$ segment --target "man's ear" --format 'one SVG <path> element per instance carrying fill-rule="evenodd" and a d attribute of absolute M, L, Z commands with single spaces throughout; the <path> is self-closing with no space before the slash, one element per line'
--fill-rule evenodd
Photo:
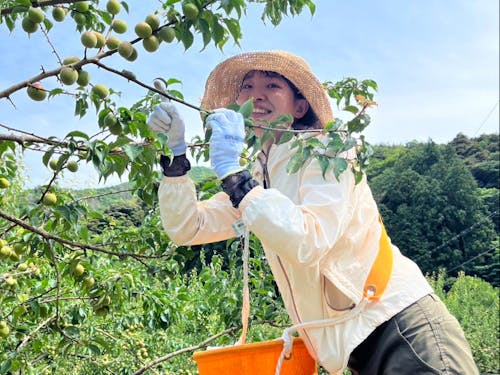
<path fill-rule="evenodd" d="M 294 109 L 294 118 L 299 119 L 303 117 L 307 112 L 309 109 L 309 104 L 307 100 L 305 99 L 297 99 L 295 100 Z"/>

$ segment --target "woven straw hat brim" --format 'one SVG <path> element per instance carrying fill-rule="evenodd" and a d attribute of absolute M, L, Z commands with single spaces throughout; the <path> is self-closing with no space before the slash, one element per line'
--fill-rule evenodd
<path fill-rule="evenodd" d="M 299 90 L 313 109 L 323 126 L 328 122 L 333 120 L 333 115 L 328 95 L 320 81 L 315 77 L 307 63 L 301 58 L 284 51 L 271 51 L 267 52 L 249 52 L 234 56 L 222 62 L 216 66 L 207 79 L 204 96 L 201 105 L 203 109 L 210 110 L 225 107 L 236 102 L 243 79 L 248 72 L 254 70 L 271 71 L 281 74 L 292 82 Z"/>

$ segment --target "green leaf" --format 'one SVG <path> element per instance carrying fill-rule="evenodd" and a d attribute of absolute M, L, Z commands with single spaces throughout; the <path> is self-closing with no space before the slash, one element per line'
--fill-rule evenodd
<path fill-rule="evenodd" d="M 348 165 L 348 164 L 347 160 L 341 157 L 336 157 L 333 161 L 333 168 L 334 174 L 337 180 L 338 181 L 341 174 L 347 169 Z"/>
<path fill-rule="evenodd" d="M 324 155 L 316 154 L 315 156 L 319 163 L 322 171 L 322 176 L 325 177 L 327 171 L 330 166 L 330 158 Z"/>
<path fill-rule="evenodd" d="M 251 116 L 254 110 L 253 102 L 253 98 L 250 98 L 241 105 L 238 111 L 238 112 L 242 114 L 244 118 L 247 118 Z"/>
<path fill-rule="evenodd" d="M 278 145 L 279 144 L 281 144 L 289 142 L 293 137 L 294 135 L 294 133 L 290 131 L 284 131 L 281 135 L 279 139 Z"/>
<path fill-rule="evenodd" d="M 356 115 L 359 111 L 359 108 L 353 105 L 351 105 L 344 107 L 343 110 L 350 112 Z"/>
<path fill-rule="evenodd" d="M 227 27 L 237 46 L 240 46 L 239 41 L 242 37 L 242 35 L 240 27 L 238 20 L 232 19 L 224 19 L 224 21 Z"/>
<path fill-rule="evenodd" d="M 183 28 L 181 28 L 181 40 L 186 50 L 190 48 L 194 41 L 194 37 L 190 30 L 185 27 Z"/>
<path fill-rule="evenodd" d="M 299 171 L 303 164 L 303 156 L 301 150 L 298 151 L 298 152 L 294 154 L 287 164 L 286 169 L 287 173 L 292 174 L 293 174 Z"/>
<path fill-rule="evenodd" d="M 126 12 L 129 13 L 129 10 L 128 3 L 124 1 L 121 2 L 121 3 Z"/>
<path fill-rule="evenodd" d="M 87 140 L 89 140 L 89 136 L 87 134 L 77 130 L 76 131 L 72 131 L 65 136 L 65 140 L 67 138 L 75 138 L 73 137 L 83 138 Z"/>
<path fill-rule="evenodd" d="M 308 139 L 307 139 L 305 143 L 308 147 L 324 149 L 325 147 L 321 141 L 316 137 L 312 137 Z"/>
<path fill-rule="evenodd" d="M 144 149 L 144 147 L 140 145 L 126 145 L 122 147 L 124 148 L 123 149 L 126 154 L 130 159 L 131 161 L 135 161 L 138 156 L 141 155 Z"/>
<path fill-rule="evenodd" d="M 347 126 L 350 133 L 357 133 L 361 132 L 370 124 L 371 120 L 370 116 L 367 114 L 363 114 L 356 117 L 347 123 Z"/>
<path fill-rule="evenodd" d="M 367 79 L 362 81 L 362 84 L 366 84 L 365 85 L 370 87 L 376 91 L 378 91 L 378 86 L 376 82 L 373 80 Z"/>

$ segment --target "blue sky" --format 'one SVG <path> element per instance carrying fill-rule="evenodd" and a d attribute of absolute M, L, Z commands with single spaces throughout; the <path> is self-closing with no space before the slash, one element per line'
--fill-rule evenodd
<path fill-rule="evenodd" d="M 346 2 L 327 0 L 316 0 L 316 14 L 312 17 L 307 9 L 299 17 L 287 18 L 277 27 L 260 19 L 262 5 L 252 4 L 241 23 L 243 35 L 240 48 L 229 42 L 222 52 L 211 45 L 202 52 L 199 40 L 186 52 L 180 44 L 163 45 L 157 53 L 151 54 L 139 49 L 139 58 L 133 64 L 113 55 L 102 62 L 119 69 L 132 70 L 140 80 L 149 83 L 157 76 L 180 79 L 183 83 L 180 88 L 188 102 L 198 104 L 203 92 L 205 79 L 216 64 L 231 55 L 244 51 L 282 49 L 297 54 L 306 59 L 320 80 L 336 81 L 348 76 L 373 79 L 380 85 L 376 100 L 380 105 L 371 112 L 373 122 L 365 133 L 367 140 L 374 144 L 403 144 L 412 140 L 445 143 L 451 141 L 459 132 L 471 137 L 484 133 L 499 133 L 499 2 L 495 0 L 409 0 L 404 2 L 393 0 Z M 42 136 L 64 136 L 69 130 L 80 129 L 90 134 L 96 129 L 94 113 L 80 119 L 73 117 L 74 105 L 70 98 L 59 97 L 40 103 L 29 100 L 23 90 L 11 96 L 16 107 L 4 99 L 0 101 L 0 123 Z M 0 90 L 39 74 L 41 65 L 47 70 L 57 67 L 57 62 L 43 34 L 38 32 L 29 37 L 19 27 L 10 35 L 5 25 L 0 25 Z M 50 31 L 49 38 L 61 57 L 84 54 L 73 22 L 69 18 Z M 144 89 L 93 67 L 88 67 L 93 83 L 103 82 L 123 93 L 117 102 L 122 105 L 132 104 L 145 94 Z M 129 1 L 130 14 L 120 13 L 118 17 L 129 21 L 129 30 L 121 39 L 134 39 L 133 25 L 159 6 L 158 0 Z M 48 182 L 50 174 L 39 160 L 41 155 L 29 151 L 25 156 L 28 186 Z M 197 112 L 188 108 L 181 108 L 188 130 L 188 138 L 201 132 L 201 124 Z M 75 187 L 97 185 L 96 176 L 85 169 L 83 173 L 67 177 L 65 184 Z M 58 85 L 54 78 L 43 83 L 52 89 Z"/>

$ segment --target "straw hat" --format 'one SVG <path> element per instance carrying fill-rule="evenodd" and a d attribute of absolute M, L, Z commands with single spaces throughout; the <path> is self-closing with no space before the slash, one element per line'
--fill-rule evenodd
<path fill-rule="evenodd" d="M 203 109 L 210 110 L 225 107 L 236 102 L 243 79 L 248 72 L 254 70 L 271 71 L 281 74 L 292 82 L 299 90 L 311 106 L 323 126 L 334 119 L 328 95 L 320 81 L 314 75 L 304 59 L 284 51 L 270 51 L 268 52 L 249 52 L 234 56 L 222 62 L 216 66 L 207 79 L 204 96 L 201 105 Z"/>

